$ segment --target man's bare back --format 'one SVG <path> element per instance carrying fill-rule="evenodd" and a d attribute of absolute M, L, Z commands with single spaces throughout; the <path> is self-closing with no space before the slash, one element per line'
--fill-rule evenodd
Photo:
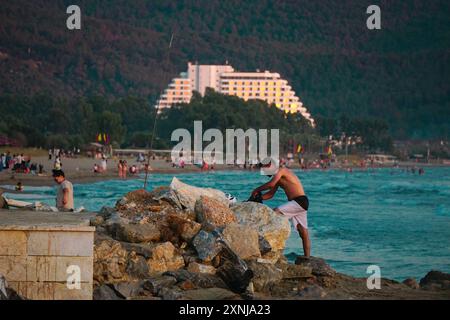
<path fill-rule="evenodd" d="M 298 177 L 290 170 L 286 168 L 280 168 L 270 181 L 256 189 L 252 192 L 252 196 L 265 190 L 269 190 L 267 193 L 263 194 L 263 199 L 267 200 L 273 197 L 279 186 L 283 189 L 289 201 L 297 197 L 305 195 L 303 187 Z"/>
<path fill-rule="evenodd" d="M 299 196 L 305 195 L 303 187 L 298 177 L 290 170 L 286 168 L 282 168 L 278 171 L 281 171 L 281 177 L 278 182 L 278 184 L 284 191 L 288 199 L 288 200 L 292 200 Z"/>

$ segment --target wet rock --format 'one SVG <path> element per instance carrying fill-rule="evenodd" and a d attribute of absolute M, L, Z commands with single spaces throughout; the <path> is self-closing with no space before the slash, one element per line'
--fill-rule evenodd
<path fill-rule="evenodd" d="M 317 285 L 312 285 L 306 287 L 299 290 L 298 295 L 299 296 L 305 299 L 320 299 L 325 298 L 327 294 L 325 290 L 319 286 Z"/>
<path fill-rule="evenodd" d="M 155 225 L 151 224 L 137 224 L 119 223 L 114 227 L 115 233 L 114 238 L 120 240 L 133 243 L 137 243 L 155 241 L 159 241 L 161 236 L 160 231 Z"/>
<path fill-rule="evenodd" d="M 273 251 L 284 250 L 286 240 L 287 240 L 290 234 L 290 228 L 289 221 L 284 217 L 275 213 L 272 209 L 263 204 L 254 202 L 242 202 L 231 207 L 237 218 L 240 225 L 241 224 L 253 228 L 268 242 Z"/>
<path fill-rule="evenodd" d="M 119 297 L 118 293 L 108 285 L 104 284 L 100 286 L 95 288 L 93 292 L 93 300 L 122 300 L 123 298 L 124 297 Z"/>
<path fill-rule="evenodd" d="M 162 273 L 171 270 L 176 270 L 184 267 L 185 266 L 183 257 L 179 254 L 174 246 L 171 242 L 167 242 L 163 243 L 154 245 L 151 249 L 151 257 L 147 261 L 148 266 L 150 274 Z"/>
<path fill-rule="evenodd" d="M 283 264 L 279 264 L 278 266 L 282 271 L 282 278 L 285 279 L 302 279 L 314 277 L 312 273 L 313 271 L 312 267 L 305 265 Z"/>
<path fill-rule="evenodd" d="M 195 202 L 195 211 L 198 222 L 202 223 L 203 226 L 224 227 L 228 224 L 235 222 L 237 222 L 237 218 L 231 209 L 229 208 L 228 204 L 229 203 L 225 204 L 221 201 L 206 196 L 202 196 Z"/>
<path fill-rule="evenodd" d="M 164 276 L 168 276 L 172 277 L 176 279 L 177 283 L 180 283 L 186 281 L 190 281 L 197 288 L 211 288 L 215 287 L 224 288 L 228 288 L 224 281 L 222 279 L 215 275 L 204 273 L 198 273 L 189 271 L 184 269 L 181 269 L 176 271 L 170 271 L 163 274 Z"/>
<path fill-rule="evenodd" d="M 128 253 L 121 245 L 118 241 L 112 240 L 103 240 L 98 243 L 98 241 L 94 248 L 94 260 L 93 277 L 94 283 L 109 283 L 128 280 L 129 278 L 126 269 L 128 261 Z"/>
<path fill-rule="evenodd" d="M 318 276 L 329 276 L 331 277 L 336 275 L 336 272 L 326 263 L 324 259 L 313 257 L 298 256 L 296 259 L 295 264 L 298 265 L 309 267 L 312 269 L 312 274 Z"/>
<path fill-rule="evenodd" d="M 252 271 L 254 275 L 252 281 L 254 289 L 259 292 L 264 291 L 268 291 L 273 286 L 280 282 L 283 278 L 283 271 L 279 268 L 272 264 L 261 263 L 254 260 L 249 262 L 248 261 L 248 266 Z"/>
<path fill-rule="evenodd" d="M 209 232 L 202 230 L 194 237 L 193 241 L 193 245 L 196 250 L 198 254 L 199 259 L 203 261 L 208 262 L 212 260 L 221 250 L 221 246 L 216 240 L 216 236 Z"/>
<path fill-rule="evenodd" d="M 240 299 L 239 295 L 233 292 L 226 289 L 220 288 L 209 288 L 205 289 L 199 289 L 186 291 L 183 295 L 184 299 L 199 300 L 235 300 Z"/>
<path fill-rule="evenodd" d="M 201 188 L 193 186 L 188 185 L 182 182 L 175 177 L 174 177 L 170 185 L 170 188 L 174 193 L 182 207 L 194 212 L 195 206 L 196 201 L 202 196 L 207 196 L 214 199 L 227 205 L 229 202 L 226 196 L 222 191 L 210 188 Z"/>
<path fill-rule="evenodd" d="M 246 259 L 257 258 L 261 256 L 259 246 L 259 240 L 257 231 L 249 227 L 240 225 L 236 223 L 233 223 L 226 226 L 223 231 L 223 237 L 227 242 L 231 249 L 242 259 Z"/>
<path fill-rule="evenodd" d="M 211 265 L 201 264 L 196 262 L 193 262 L 189 263 L 187 270 L 191 272 L 198 273 L 214 274 L 216 273 L 216 269 L 212 266 Z"/>
<path fill-rule="evenodd" d="M 419 289 L 419 285 L 415 279 L 411 278 L 406 278 L 408 279 L 405 279 L 402 283 L 409 287 L 413 289 Z"/>
<path fill-rule="evenodd" d="M 439 271 L 437 271 L 433 270 L 433 271 L 428 272 L 426 276 L 420 280 L 420 286 L 422 289 L 429 290 L 449 290 L 450 288 L 450 274 Z"/>

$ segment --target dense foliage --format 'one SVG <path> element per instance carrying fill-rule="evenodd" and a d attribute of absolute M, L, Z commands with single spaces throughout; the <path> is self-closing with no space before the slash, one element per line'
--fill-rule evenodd
<path fill-rule="evenodd" d="M 40 93 L 30 97 L 11 95 L 0 95 L 0 136 L 4 135 L 18 141 L 24 146 L 73 148 L 82 146 L 93 141 L 100 132 L 108 135 L 112 144 L 117 147 L 150 147 L 156 111 L 147 99 L 132 97 L 109 99 L 100 96 L 68 98 L 55 98 L 49 94 Z M 153 148 L 169 148 L 178 142 L 171 142 L 171 135 L 174 130 L 180 128 L 188 129 L 193 135 L 194 121 L 202 120 L 203 133 L 210 128 L 218 129 L 225 135 L 225 129 L 280 129 L 281 152 L 291 150 L 300 142 L 309 151 L 322 152 L 325 146 L 323 136 L 334 135 L 339 136 L 343 132 L 349 135 L 363 137 L 364 148 L 371 150 L 390 150 L 391 144 L 387 125 L 381 120 L 364 119 L 360 118 L 341 120 L 338 125 L 333 119 L 319 119 L 320 129 L 313 129 L 300 114 L 286 114 L 274 106 L 260 100 L 245 101 L 237 97 L 220 94 L 208 89 L 203 98 L 196 91 L 190 104 L 181 104 L 161 111 L 157 116 L 155 136 Z"/>
<path fill-rule="evenodd" d="M 299 96 L 315 117 L 331 117 L 337 119 L 343 114 L 359 117 L 376 117 L 384 119 L 396 138 L 427 138 L 448 137 L 450 132 L 450 64 L 450 3 L 446 0 L 381 0 L 376 2 L 382 9 L 382 29 L 373 31 L 366 28 L 368 2 L 354 0 L 319 1 L 303 0 L 294 1 L 248 0 L 205 1 L 193 0 L 168 1 L 164 0 L 122 0 L 76 1 L 82 11 L 82 30 L 70 32 L 65 26 L 67 16 L 65 8 L 73 2 L 66 0 L 2 1 L 0 12 L 0 93 L 30 94 L 46 90 L 59 97 L 88 96 L 99 95 L 109 97 L 138 96 L 153 102 L 171 77 L 185 70 L 187 61 L 197 61 L 201 63 L 223 63 L 227 60 L 238 70 L 266 69 L 276 71 L 289 80 Z M 172 31 L 175 35 L 169 57 L 167 47 Z"/>

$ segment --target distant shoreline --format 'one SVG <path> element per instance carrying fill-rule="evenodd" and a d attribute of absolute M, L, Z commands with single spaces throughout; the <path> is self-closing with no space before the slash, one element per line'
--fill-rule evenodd
<path fill-rule="evenodd" d="M 14 187 L 19 181 L 25 186 L 32 186 L 36 187 L 43 186 L 54 186 L 55 183 L 49 173 L 45 175 L 20 174 L 13 174 L 9 171 L 7 172 L 0 172 L 0 185 Z M 107 173 L 96 173 L 86 170 L 82 171 L 66 170 L 66 176 L 68 180 L 75 184 L 83 184 L 94 183 L 103 181 L 120 180 L 115 168 L 110 168 Z M 164 167 L 166 168 L 159 167 L 149 172 L 149 175 L 162 174 L 175 174 L 194 173 L 207 174 L 208 172 L 229 171 L 257 172 L 257 168 L 252 170 L 235 167 L 220 165 L 210 171 L 203 171 L 197 167 L 190 165 L 182 169 L 180 168 Z M 314 170 L 326 171 L 327 170 L 341 170 L 345 171 L 349 170 L 356 171 L 387 168 L 398 169 L 402 169 L 413 166 L 426 168 L 437 167 L 450 167 L 450 165 L 444 164 L 430 164 L 424 163 L 402 162 L 398 167 L 388 166 L 367 167 L 363 168 L 353 165 L 338 167 L 334 167 L 324 170 L 320 168 L 308 168 L 307 171 Z M 141 173 L 138 175 L 128 175 L 127 180 L 143 179 L 143 174 Z M 0 188 L 0 192 L 16 193 L 9 189 Z M 300 169 L 297 163 L 290 169 Z"/>

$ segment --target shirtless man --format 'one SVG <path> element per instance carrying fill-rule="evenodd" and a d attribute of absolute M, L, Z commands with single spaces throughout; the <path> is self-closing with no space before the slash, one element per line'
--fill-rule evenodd
<path fill-rule="evenodd" d="M 306 257 L 310 257 L 310 247 L 311 247 L 308 230 L 307 219 L 307 213 L 309 202 L 302 185 L 298 177 L 293 172 L 286 168 L 280 168 L 273 172 L 265 172 L 268 173 L 274 173 L 274 176 L 268 174 L 271 180 L 257 188 L 252 193 L 252 197 L 255 197 L 263 191 L 270 190 L 262 195 L 262 199 L 265 200 L 271 199 L 275 194 L 279 187 L 283 189 L 288 199 L 288 202 L 274 209 L 274 211 L 291 219 L 294 226 L 298 231 L 302 241 L 304 253 Z M 270 163 L 266 165 L 262 165 L 263 168 L 268 168 L 274 165 Z"/>

